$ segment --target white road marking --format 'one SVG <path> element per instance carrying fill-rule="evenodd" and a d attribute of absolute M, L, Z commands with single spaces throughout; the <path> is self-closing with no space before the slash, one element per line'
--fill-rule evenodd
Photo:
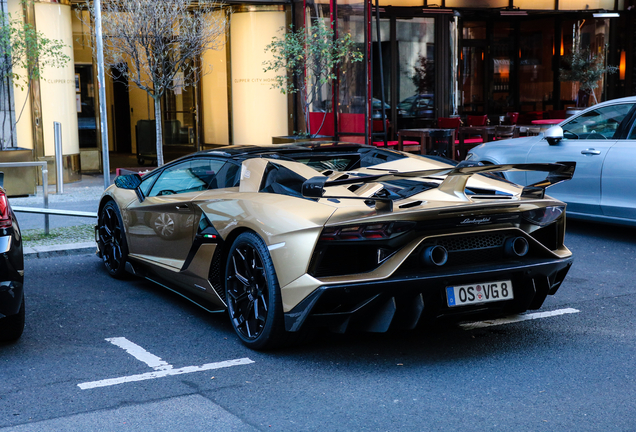
<path fill-rule="evenodd" d="M 163 370 L 141 374 L 90 382 L 82 383 L 77 385 L 82 390 L 116 385 L 131 382 L 160 378 L 168 376 L 184 374 L 223 368 L 234 366 L 251 364 L 255 362 L 247 358 L 238 359 L 206 364 L 199 366 L 189 366 L 177 369 Z"/>
<path fill-rule="evenodd" d="M 151 372 L 122 377 L 82 383 L 77 385 L 81 390 L 116 385 L 124 383 L 154 379 L 163 377 L 204 371 L 254 363 L 251 359 L 245 358 L 205 364 L 200 366 L 188 366 L 177 369 L 160 358 L 150 353 L 138 345 L 130 341 L 123 337 L 117 337 L 113 338 L 106 338 L 105 340 L 125 350 L 125 351 L 155 370 Z"/>
<path fill-rule="evenodd" d="M 494 320 L 482 321 L 460 324 L 463 329 L 468 330 L 508 324 L 529 320 L 545 318 L 567 314 L 577 313 L 581 311 L 571 308 L 566 308 L 552 311 L 535 313 L 514 315 L 504 318 Z"/>
<path fill-rule="evenodd" d="M 150 353 L 140 346 L 130 341 L 123 337 L 116 337 L 114 338 L 106 338 L 105 340 L 121 348 L 134 357 L 156 370 L 166 370 L 171 369 L 174 367 L 160 358 Z"/>

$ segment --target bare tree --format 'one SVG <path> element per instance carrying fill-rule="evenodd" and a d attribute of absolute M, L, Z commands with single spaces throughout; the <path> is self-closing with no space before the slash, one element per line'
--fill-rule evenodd
<path fill-rule="evenodd" d="M 105 2 L 102 7 L 102 17 L 104 41 L 104 62 L 108 67 L 106 72 L 115 79 L 123 77 L 153 97 L 156 123 L 157 160 L 159 166 L 163 165 L 163 144 L 161 99 L 168 90 L 196 84 L 202 75 L 211 70 L 200 63 L 200 57 L 208 49 L 219 50 L 223 45 L 230 11 L 222 8 L 224 3 L 215 0 L 127 0 Z M 95 11 L 91 2 L 86 3 L 93 22 Z"/>

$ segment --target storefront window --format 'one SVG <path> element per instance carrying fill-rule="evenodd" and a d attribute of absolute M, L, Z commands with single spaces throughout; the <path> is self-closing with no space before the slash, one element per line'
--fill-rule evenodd
<path fill-rule="evenodd" d="M 434 26 L 434 18 L 421 18 L 403 19 L 397 18 L 396 23 L 396 31 L 398 63 L 397 84 L 398 119 L 400 123 L 400 128 L 424 126 L 433 119 L 435 111 L 434 91 L 435 85 Z"/>
<path fill-rule="evenodd" d="M 585 50 L 589 50 L 590 55 L 601 55 L 606 56 L 606 46 L 607 36 L 609 33 L 608 20 L 604 19 L 599 19 L 595 20 L 572 20 L 564 21 L 562 27 L 563 34 L 560 49 L 563 56 L 561 63 L 561 68 L 568 68 L 571 66 L 567 64 L 567 57 L 574 49 Z M 564 108 L 573 107 L 586 107 L 593 104 L 593 98 L 588 94 L 580 89 L 579 84 L 575 82 L 565 81 L 560 83 L 561 104 Z M 595 92 L 596 99 L 600 102 L 603 85 L 603 81 L 601 80 L 598 87 Z"/>
<path fill-rule="evenodd" d="M 514 33 L 512 23 L 506 21 L 494 23 L 493 39 L 490 53 L 491 61 L 492 81 L 490 88 L 492 96 L 490 99 L 492 104 L 489 110 L 500 115 L 514 110 L 514 103 L 511 82 L 511 77 L 515 76 L 514 69 Z"/>
<path fill-rule="evenodd" d="M 366 113 L 366 94 L 365 79 L 366 61 L 351 63 L 347 60 L 340 71 L 338 83 L 338 113 Z M 365 2 L 357 0 L 339 0 L 337 4 L 337 13 L 338 33 L 343 34 L 350 33 L 353 38 L 357 48 L 360 52 L 365 53 L 365 40 L 366 26 L 364 20 L 364 12 Z"/>
<path fill-rule="evenodd" d="M 484 102 L 485 98 L 484 94 L 485 72 L 485 57 L 487 49 L 486 32 L 486 22 L 472 22 L 468 21 L 464 23 L 462 34 L 463 37 L 460 58 L 460 93 L 461 109 L 463 113 L 484 113 L 485 109 Z"/>
<path fill-rule="evenodd" d="M 543 118 L 542 111 L 554 110 L 553 94 L 554 88 L 554 72 L 552 66 L 554 35 L 554 20 L 550 18 L 525 21 L 521 23 L 520 32 L 519 50 L 518 54 L 520 62 L 519 80 L 520 102 L 521 113 L 527 113 L 531 116 L 536 113 L 537 118 Z"/>

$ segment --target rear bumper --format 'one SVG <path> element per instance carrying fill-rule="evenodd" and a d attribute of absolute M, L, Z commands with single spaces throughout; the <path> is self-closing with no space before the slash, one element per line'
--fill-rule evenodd
<path fill-rule="evenodd" d="M 490 318 L 506 314 L 517 313 L 541 307 L 547 295 L 555 294 L 573 263 L 572 257 L 563 259 L 536 260 L 515 264 L 467 267 L 463 270 L 424 276 L 418 275 L 394 277 L 379 281 L 325 286 L 320 287 L 284 316 L 287 331 L 296 331 L 305 326 L 327 327 L 338 332 L 353 330 L 383 332 L 393 328 L 413 329 L 420 322 L 435 319 L 465 320 Z M 466 306 L 448 307 L 446 299 L 446 287 L 496 281 L 512 280 L 514 299 Z"/>

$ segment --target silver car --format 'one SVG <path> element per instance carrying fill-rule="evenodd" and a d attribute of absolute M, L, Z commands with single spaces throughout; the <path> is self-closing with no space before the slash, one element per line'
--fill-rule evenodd
<path fill-rule="evenodd" d="M 467 159 L 488 164 L 530 163 L 568 161 L 576 161 L 576 171 L 572 180 L 550 188 L 550 195 L 568 204 L 568 217 L 636 226 L 636 97 L 628 97 L 600 103 L 591 107 L 536 136 L 490 142 L 474 148 L 467 154 Z M 528 185 L 541 180 L 537 173 L 508 171 L 502 174 L 506 179 L 519 184 Z"/>

